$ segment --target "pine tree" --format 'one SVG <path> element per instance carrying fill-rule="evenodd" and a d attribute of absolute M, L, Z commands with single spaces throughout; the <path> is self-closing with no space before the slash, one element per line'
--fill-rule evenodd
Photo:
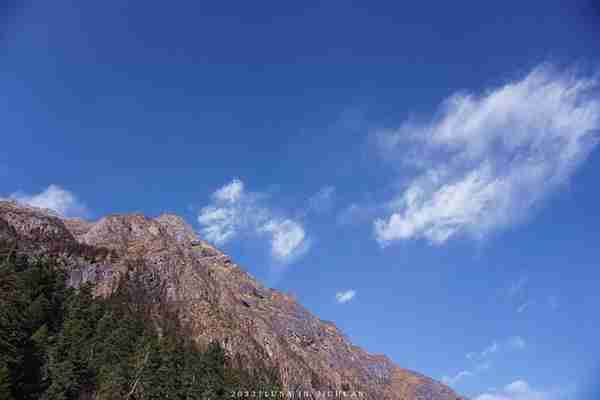
<path fill-rule="evenodd" d="M 13 400 L 14 398 L 12 391 L 12 382 L 8 367 L 0 362 L 0 399 L 5 400 Z"/>
<path fill-rule="evenodd" d="M 205 374 L 203 378 L 204 384 L 204 398 L 221 399 L 226 397 L 225 372 L 225 368 L 226 356 L 224 350 L 217 341 L 215 341 L 210 343 L 204 356 Z"/>
<path fill-rule="evenodd" d="M 93 385 L 93 375 L 90 370 L 89 362 L 90 358 L 90 344 L 95 332 L 96 321 L 94 321 L 95 313 L 91 312 L 94 301 L 90 285 L 86 285 L 80 288 L 79 292 L 71 296 L 68 300 L 66 315 L 63 327 L 51 351 L 50 362 L 50 377 L 52 381 L 49 390 L 50 398 L 63 399 L 76 398 L 83 389 Z"/>

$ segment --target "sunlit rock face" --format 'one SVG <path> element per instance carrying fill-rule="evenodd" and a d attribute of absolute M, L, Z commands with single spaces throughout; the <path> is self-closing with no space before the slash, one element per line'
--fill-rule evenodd
<path fill-rule="evenodd" d="M 354 345 L 330 322 L 319 319 L 286 294 L 264 287 L 232 261 L 229 257 L 197 236 L 194 230 L 178 216 L 167 214 L 152 219 L 140 214 L 111 215 L 94 222 L 77 219 L 65 219 L 46 211 L 0 200 L 0 241 L 15 244 L 19 252 L 33 257 L 50 256 L 68 272 L 69 284 L 76 287 L 87 281 L 95 282 L 97 295 L 105 295 L 114 290 L 119 278 L 132 264 L 143 265 L 142 284 L 147 285 L 157 302 L 167 306 L 176 314 L 200 345 L 217 339 L 231 355 L 248 366 L 256 368 L 277 367 L 286 390 L 307 391 L 317 397 L 325 391 L 342 391 L 369 399 L 438 400 L 454 400 L 461 399 L 452 390 L 433 380 L 397 366 L 384 356 L 371 354 Z"/>

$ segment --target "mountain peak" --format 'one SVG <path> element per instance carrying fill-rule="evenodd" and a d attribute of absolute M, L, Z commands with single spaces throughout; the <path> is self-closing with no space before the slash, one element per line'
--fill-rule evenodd
<path fill-rule="evenodd" d="M 144 284 L 151 285 L 162 282 L 161 290 L 156 292 L 157 297 L 175 311 L 197 343 L 206 343 L 217 339 L 230 354 L 236 355 L 255 368 L 263 366 L 276 367 L 286 389 L 314 392 L 335 390 L 362 393 L 369 399 L 453 400 L 461 399 L 452 390 L 434 380 L 396 366 L 386 356 L 371 354 L 353 345 L 332 322 L 324 321 L 311 314 L 293 298 L 274 289 L 267 289 L 233 262 L 228 256 L 197 236 L 193 228 L 177 215 L 163 214 L 154 219 L 140 214 L 111 215 L 94 222 L 60 218 L 46 211 L 2 201 L 0 205 L 0 240 L 12 236 L 19 244 L 19 250 L 25 253 L 51 253 L 69 273 L 69 282 L 73 287 L 88 281 L 94 282 L 97 295 L 106 295 L 114 289 L 116 279 L 127 270 L 128 263 L 134 260 L 144 265 L 146 273 Z"/>

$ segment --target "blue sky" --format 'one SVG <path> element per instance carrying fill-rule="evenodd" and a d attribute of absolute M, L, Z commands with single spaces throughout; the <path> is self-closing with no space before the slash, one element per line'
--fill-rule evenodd
<path fill-rule="evenodd" d="M 588 382 L 598 364 L 599 246 L 598 131 L 600 127 L 599 61 L 600 17 L 592 2 L 537 1 L 521 2 L 419 2 L 415 5 L 387 2 L 330 1 L 326 2 L 180 2 L 169 7 L 143 2 L 12 1 L 0 8 L 0 114 L 2 141 L 0 152 L 0 196 L 49 207 L 68 216 L 99 217 L 107 213 L 140 211 L 152 216 L 168 210 L 185 216 L 202 236 L 216 243 L 264 283 L 292 293 L 319 317 L 334 321 L 353 341 L 371 351 L 387 353 L 397 364 L 445 381 L 461 393 L 483 400 L 530 400 L 569 399 Z"/>

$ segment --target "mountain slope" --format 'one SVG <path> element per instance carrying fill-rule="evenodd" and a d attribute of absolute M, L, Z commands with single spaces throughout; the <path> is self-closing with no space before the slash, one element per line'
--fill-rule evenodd
<path fill-rule="evenodd" d="M 95 282 L 97 295 L 108 295 L 115 289 L 119 278 L 133 263 L 144 265 L 143 283 L 153 296 L 165 303 L 176 313 L 198 344 L 218 340 L 229 353 L 236 354 L 250 367 L 272 366 L 278 368 L 284 387 L 289 390 L 309 391 L 315 395 L 318 391 L 333 390 L 364 393 L 368 399 L 454 400 L 460 398 L 452 390 L 433 380 L 397 366 L 384 356 L 371 354 L 355 346 L 331 323 L 315 317 L 289 296 L 276 290 L 265 288 L 233 262 L 229 257 L 196 236 L 195 231 L 179 217 L 166 214 L 154 219 L 138 214 L 108 216 L 95 222 L 73 219 L 63 219 L 49 211 L 24 206 L 11 202 L 0 202 L 0 241 L 18 241 L 19 251 L 31 255 L 48 255 L 68 271 L 69 284 L 76 287 L 87 281 Z"/>

